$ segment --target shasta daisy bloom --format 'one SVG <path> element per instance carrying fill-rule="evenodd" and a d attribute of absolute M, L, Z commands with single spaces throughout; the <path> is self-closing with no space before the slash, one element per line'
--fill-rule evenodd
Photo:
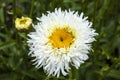
<path fill-rule="evenodd" d="M 78 12 L 70 11 L 63 11 L 60 9 L 55 9 L 55 12 L 49 12 L 49 10 L 47 15 L 45 15 L 43 14 L 41 18 L 36 18 L 39 20 L 38 24 L 34 25 L 33 26 L 35 30 L 36 31 L 32 32 L 29 34 L 27 35 L 30 37 L 27 42 L 30 48 L 30 53 L 29 53 L 32 57 L 36 57 L 35 58 L 34 60 L 37 68 L 43 67 L 44 71 L 49 75 L 53 75 L 59 77 L 60 75 L 60 73 L 65 76 L 69 71 L 71 69 L 70 66 L 71 65 L 77 68 L 78 69 L 81 64 L 85 62 L 84 61 L 88 59 L 88 54 L 90 49 L 91 51 L 91 42 L 95 41 L 94 36 L 98 35 L 97 34 L 94 29 L 91 28 L 92 24 L 92 23 L 87 20 L 87 17 L 84 17 L 82 12 L 79 16 Z"/>
<path fill-rule="evenodd" d="M 20 18 L 16 18 L 15 22 L 15 26 L 17 30 L 24 30 L 25 29 L 26 30 L 30 28 L 28 27 L 30 27 L 32 23 L 32 19 L 28 17 L 24 17 Z"/>

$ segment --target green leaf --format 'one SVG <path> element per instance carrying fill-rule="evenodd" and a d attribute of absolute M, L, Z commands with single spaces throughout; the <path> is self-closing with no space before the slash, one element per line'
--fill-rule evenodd
<path fill-rule="evenodd" d="M 118 79 L 120 79 L 120 71 L 118 70 L 111 70 L 107 75 L 108 77 L 112 77 Z"/>
<path fill-rule="evenodd" d="M 15 41 L 11 40 L 13 41 L 9 41 L 4 43 L 0 45 L 0 50 L 3 49 L 10 47 L 16 44 Z"/>
<path fill-rule="evenodd" d="M 1 23 L 4 23 L 4 12 L 3 8 L 0 8 L 0 19 Z"/>

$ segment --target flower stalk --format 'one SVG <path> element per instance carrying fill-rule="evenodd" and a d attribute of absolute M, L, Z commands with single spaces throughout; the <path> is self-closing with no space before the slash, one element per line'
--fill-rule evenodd
<path fill-rule="evenodd" d="M 30 15 L 31 19 L 32 17 L 34 5 L 34 0 L 32 0 L 31 4 Z"/>

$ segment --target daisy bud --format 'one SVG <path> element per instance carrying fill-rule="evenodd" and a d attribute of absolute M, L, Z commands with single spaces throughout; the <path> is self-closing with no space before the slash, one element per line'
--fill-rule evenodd
<path fill-rule="evenodd" d="M 28 17 L 24 17 L 20 18 L 16 18 L 15 22 L 15 26 L 17 30 L 27 30 L 31 27 L 32 21 L 32 19 Z"/>

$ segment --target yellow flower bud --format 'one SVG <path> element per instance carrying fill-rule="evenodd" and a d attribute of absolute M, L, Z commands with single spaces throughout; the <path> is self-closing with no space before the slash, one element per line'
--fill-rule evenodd
<path fill-rule="evenodd" d="M 20 18 L 16 18 L 15 22 L 15 26 L 17 30 L 28 30 L 30 27 L 32 23 L 32 19 L 28 17 L 24 17 Z"/>

